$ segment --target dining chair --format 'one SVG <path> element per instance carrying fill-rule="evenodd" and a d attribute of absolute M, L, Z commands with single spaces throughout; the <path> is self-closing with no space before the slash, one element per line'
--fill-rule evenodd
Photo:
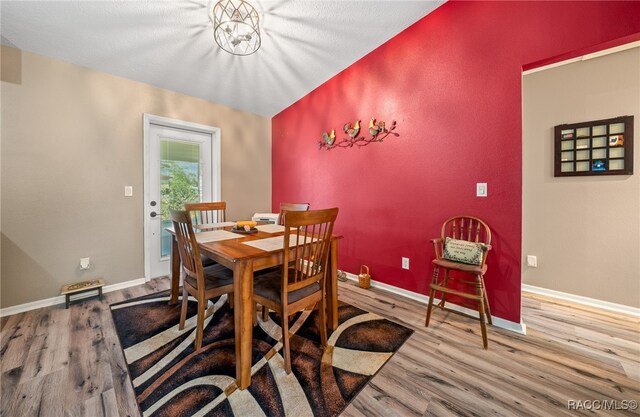
<path fill-rule="evenodd" d="M 444 307 L 449 294 L 457 300 L 470 300 L 462 305 L 472 303 L 471 307 L 478 310 L 484 349 L 488 348 L 487 332 L 485 321 L 492 325 L 490 309 L 484 280 L 484 276 L 487 270 L 486 259 L 491 246 L 491 230 L 485 222 L 475 217 L 469 216 L 455 216 L 446 220 L 442 226 L 440 238 L 432 240 L 435 250 L 435 258 L 432 262 L 434 267 L 426 316 L 425 326 L 429 326 L 431 314 L 434 307 L 439 307 L 445 310 L 474 318 L 477 317 Z M 434 306 L 434 298 L 437 293 L 442 294 L 439 303 Z M 444 270 L 444 276 L 440 279 L 440 269 Z M 468 279 L 469 274 L 472 278 Z"/>
<path fill-rule="evenodd" d="M 328 257 L 331 246 L 331 238 L 335 221 L 338 213 L 338 208 L 320 210 L 289 212 L 285 219 L 283 264 L 279 271 L 256 277 L 254 284 L 254 300 L 263 306 L 277 312 L 281 319 L 282 337 L 284 352 L 285 370 L 287 374 L 291 373 L 290 340 L 288 317 L 306 308 L 317 305 L 319 317 L 319 329 L 322 346 L 327 346 L 325 287 Z M 289 246 L 290 238 L 296 246 Z"/>
<path fill-rule="evenodd" d="M 194 225 L 217 223 L 226 222 L 226 202 L 222 201 L 220 202 L 207 202 L 185 203 L 185 210 L 189 212 L 191 216 Z"/>
<path fill-rule="evenodd" d="M 280 203 L 280 209 L 277 221 L 277 225 L 284 225 L 285 215 L 287 211 L 308 211 L 310 207 L 310 203 Z M 256 272 L 256 275 L 260 275 L 280 270 L 277 266 L 272 268 L 270 268 Z M 263 319 L 266 320 L 267 318 L 268 310 L 263 306 L 262 313 Z"/>
<path fill-rule="evenodd" d="M 280 203 L 278 220 L 277 223 L 279 225 L 284 225 L 285 212 L 290 211 L 308 211 L 310 208 L 310 203 Z"/>
<path fill-rule="evenodd" d="M 199 202 L 197 203 L 184 203 L 185 210 L 188 211 L 192 220 L 192 224 L 196 225 L 202 225 L 225 222 L 226 216 L 226 202 Z M 204 268 L 217 263 L 215 261 L 205 256 L 201 256 Z"/>
<path fill-rule="evenodd" d="M 187 211 L 169 210 L 172 220 L 179 251 L 183 281 L 182 302 L 179 329 L 183 331 L 185 324 L 189 294 L 197 299 L 197 322 L 195 344 L 195 351 L 201 349 L 204 330 L 204 321 L 212 312 L 205 310 L 209 299 L 223 295 L 233 293 L 233 272 L 218 263 L 204 268 L 201 260 L 198 243 L 192 225 L 191 214 Z"/>

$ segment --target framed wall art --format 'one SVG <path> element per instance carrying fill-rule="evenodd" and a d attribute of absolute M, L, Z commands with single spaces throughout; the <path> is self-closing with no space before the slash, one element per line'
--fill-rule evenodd
<path fill-rule="evenodd" d="M 554 138 L 555 152 L 554 177 L 570 176 L 607 175 L 633 175 L 633 116 L 622 116 L 615 118 L 555 126 L 555 133 Z"/>

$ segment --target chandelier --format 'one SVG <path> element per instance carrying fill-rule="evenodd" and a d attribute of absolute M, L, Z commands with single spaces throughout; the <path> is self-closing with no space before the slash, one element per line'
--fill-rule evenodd
<path fill-rule="evenodd" d="M 243 0 L 221 0 L 216 3 L 211 12 L 210 17 L 213 23 L 214 31 L 214 37 L 217 43 L 221 48 L 230 53 L 236 55 L 249 55 L 254 53 L 260 48 L 261 42 L 259 27 L 259 17 L 256 9 L 247 2 Z"/>

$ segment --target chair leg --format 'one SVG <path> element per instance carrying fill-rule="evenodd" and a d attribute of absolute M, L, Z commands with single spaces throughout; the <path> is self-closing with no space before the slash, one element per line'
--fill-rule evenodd
<path fill-rule="evenodd" d="M 476 279 L 476 283 L 477 293 L 480 297 L 478 306 L 479 318 L 480 323 L 484 349 L 488 349 L 488 343 L 486 325 L 486 320 L 485 313 L 486 315 L 485 301 L 485 297 L 483 289 L 482 280 L 482 276 L 477 274 Z"/>
<path fill-rule="evenodd" d="M 267 307 L 263 306 L 262 307 L 262 320 L 263 322 L 267 322 L 269 319 L 269 310 Z"/>
<path fill-rule="evenodd" d="M 483 294 L 485 309 L 487 317 L 487 320 L 490 325 L 492 325 L 492 318 L 490 310 L 490 306 L 488 300 L 486 288 L 484 284 L 484 281 L 482 276 L 481 278 L 481 282 Z"/>
<path fill-rule="evenodd" d="M 448 288 L 449 274 L 449 270 L 445 268 L 445 275 L 443 281 L 442 286 Z M 441 300 L 438 305 L 440 307 L 444 309 L 446 300 L 446 293 L 441 293 Z"/>
<path fill-rule="evenodd" d="M 188 296 L 188 292 L 184 286 L 183 284 L 182 299 L 181 313 L 180 317 L 179 330 L 183 330 L 185 326 L 186 316 L 187 312 Z"/>
<path fill-rule="evenodd" d="M 198 300 L 197 326 L 196 335 L 195 346 L 195 350 L 198 351 L 202 346 L 204 328 L 205 310 L 205 306 L 206 300 Z"/>
<path fill-rule="evenodd" d="M 427 308 L 427 311 L 425 323 L 425 327 L 429 326 L 430 319 L 433 307 L 433 302 L 435 294 L 435 290 L 431 289 L 430 291 L 429 300 Z"/>
<path fill-rule="evenodd" d="M 257 304 L 255 301 L 253 304 L 252 315 L 253 323 L 252 323 L 254 327 L 258 324 L 257 321 Z"/>
<path fill-rule="evenodd" d="M 479 309 L 480 315 L 480 322 L 481 330 L 483 341 L 483 345 L 484 349 L 488 349 L 488 343 L 486 326 L 485 319 L 484 306 L 484 302 L 482 301 L 481 300 Z"/>
<path fill-rule="evenodd" d="M 319 329 L 322 347 L 326 347 L 327 343 L 327 339 L 326 316 L 326 309 L 324 297 L 318 302 L 319 318 Z"/>
<path fill-rule="evenodd" d="M 430 320 L 431 314 L 433 307 L 433 302 L 435 294 L 435 292 L 430 286 L 430 292 L 425 323 L 425 327 L 428 327 Z M 439 267 L 435 266 L 433 274 L 432 283 L 437 284 L 437 281 L 439 273 Z"/>
<path fill-rule="evenodd" d="M 283 349 L 285 366 L 285 370 L 287 374 L 291 373 L 290 345 L 289 334 L 289 324 L 286 307 L 283 306 L 283 308 L 281 311 L 281 325 L 283 337 Z"/>

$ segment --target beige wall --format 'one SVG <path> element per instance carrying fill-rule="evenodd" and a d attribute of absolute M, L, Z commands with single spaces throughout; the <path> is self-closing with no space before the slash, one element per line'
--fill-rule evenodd
<path fill-rule="evenodd" d="M 1 260 L 1 307 L 6 307 L 58 295 L 62 284 L 103 276 L 107 285 L 144 277 L 143 220 L 143 153 L 142 114 L 147 113 L 221 128 L 222 198 L 228 202 L 228 218 L 247 218 L 255 212 L 271 212 L 271 120 L 199 99 L 40 56 L 23 52 L 21 56 L 21 76 L 1 83 Z M 90 271 L 79 271 L 79 257 L 91 257 L 93 265 Z M 134 197 L 124 197 L 124 185 L 133 185 Z M 6 54 L 3 45 L 3 58 L 21 54 Z"/>
<path fill-rule="evenodd" d="M 523 253 L 538 256 L 538 268 L 523 267 L 523 283 L 544 288 L 640 308 L 640 142 L 640 47 L 624 51 L 523 76 Z M 593 177 L 553 177 L 553 126 L 561 124 L 609 118 L 633 114 L 635 137 L 635 175 Z"/>

